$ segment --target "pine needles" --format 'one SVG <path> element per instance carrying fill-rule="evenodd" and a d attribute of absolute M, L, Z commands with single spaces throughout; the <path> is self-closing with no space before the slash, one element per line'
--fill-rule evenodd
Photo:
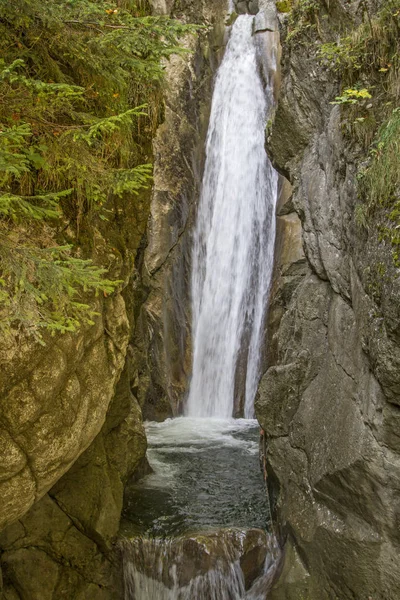
<path fill-rule="evenodd" d="M 86 229 L 95 228 L 99 219 L 107 219 L 110 212 L 107 207 L 114 196 L 130 202 L 151 182 L 152 167 L 146 149 L 162 113 L 160 98 L 164 71 L 162 59 L 182 50 L 178 38 L 196 30 L 173 19 L 146 16 L 146 2 L 88 0 L 0 0 L 0 166 L 0 305 L 1 329 L 8 332 L 17 325 L 39 336 L 43 328 L 54 331 L 73 331 L 83 322 L 91 322 L 93 315 L 88 303 L 80 300 L 90 292 L 110 294 L 119 284 L 106 278 L 106 270 L 79 256 L 79 235 L 75 247 L 63 244 L 59 232 L 74 223 L 78 234 L 84 222 Z M 37 234 L 40 227 L 47 233 Z"/>

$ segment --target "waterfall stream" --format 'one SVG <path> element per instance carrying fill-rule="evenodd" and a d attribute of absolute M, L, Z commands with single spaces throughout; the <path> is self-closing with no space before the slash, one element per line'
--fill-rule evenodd
<path fill-rule="evenodd" d="M 264 340 L 264 322 L 273 263 L 277 177 L 264 150 L 264 131 L 272 100 L 272 88 L 263 80 L 259 41 L 253 33 L 253 17 L 243 14 L 233 25 L 223 60 L 216 76 L 206 148 L 206 161 L 193 241 L 192 298 L 193 369 L 185 416 L 159 423 L 146 423 L 149 446 L 148 457 L 153 473 L 128 487 L 122 529 L 125 539 L 121 544 L 126 600 L 264 600 L 271 576 L 274 553 L 274 537 L 265 531 L 269 518 L 264 482 L 260 473 L 258 451 L 259 427 L 253 416 L 253 404 L 259 377 L 262 344 Z M 238 415 L 244 415 L 245 419 L 233 419 Z"/>
<path fill-rule="evenodd" d="M 264 319 L 272 270 L 275 233 L 274 211 L 277 193 L 277 176 L 266 155 L 264 134 L 266 118 L 272 95 L 270 89 L 265 90 L 260 74 L 256 35 L 252 35 L 253 18 L 247 14 L 236 19 L 216 80 L 206 147 L 206 163 L 194 237 L 192 278 L 193 344 L 193 371 L 187 406 L 187 415 L 201 417 L 231 417 L 235 411 L 235 395 L 240 395 L 237 385 L 238 356 L 245 355 L 244 383 L 244 416 L 249 418 L 253 417 L 253 404 L 259 376 L 260 348 L 263 341 Z"/>

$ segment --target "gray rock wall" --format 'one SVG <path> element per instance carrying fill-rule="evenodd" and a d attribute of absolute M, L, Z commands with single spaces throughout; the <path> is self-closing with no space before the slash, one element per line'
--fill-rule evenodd
<path fill-rule="evenodd" d="M 353 599 L 394 600 L 399 597 L 400 584 L 399 551 L 400 478 L 399 373 L 399 275 L 393 264 L 390 250 L 378 238 L 378 223 L 371 224 L 368 237 L 354 223 L 354 208 L 357 201 L 356 175 L 361 155 L 342 135 L 340 109 L 329 104 L 339 89 L 334 76 L 319 65 L 314 44 L 300 41 L 283 46 L 281 96 L 268 141 L 269 151 L 278 169 L 289 178 L 293 187 L 293 195 L 279 208 L 276 266 L 270 308 L 268 354 L 269 367 L 262 379 L 256 408 L 259 421 L 266 434 L 269 486 L 275 519 L 282 540 L 286 545 L 281 575 L 271 595 L 272 600 L 316 600 Z M 328 18 L 353 18 L 348 6 L 336 1 Z M 389 275 L 383 282 L 376 274 L 381 263 Z M 374 290 L 377 285 L 384 288 L 378 300 Z"/>

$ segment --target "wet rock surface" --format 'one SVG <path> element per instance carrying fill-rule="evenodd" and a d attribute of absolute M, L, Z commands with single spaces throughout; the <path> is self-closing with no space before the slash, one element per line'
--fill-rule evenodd
<path fill-rule="evenodd" d="M 364 236 L 354 223 L 354 208 L 357 201 L 356 175 L 359 157 L 342 136 L 339 108 L 328 104 L 337 93 L 338 83 L 318 63 L 310 45 L 299 44 L 283 48 L 281 97 L 268 140 L 269 150 L 276 166 L 292 182 L 293 194 L 278 211 L 278 230 L 276 268 L 271 299 L 269 324 L 268 369 L 262 379 L 256 404 L 257 416 L 266 433 L 269 485 L 275 518 L 287 547 L 281 574 L 270 597 L 274 600 L 305 598 L 311 600 L 369 598 L 376 600 L 396 600 L 400 587 L 398 517 L 400 505 L 400 473 L 398 409 L 398 369 L 399 341 L 396 332 L 399 326 L 398 312 L 392 309 L 399 303 L 400 283 L 389 249 L 377 239 L 378 224 L 371 225 L 369 237 Z M 373 275 L 378 264 L 384 264 L 391 283 Z M 347 7 L 336 1 L 333 14 L 346 15 Z M 374 285 L 383 286 L 381 300 L 373 293 Z"/>
<path fill-rule="evenodd" d="M 235 0 L 234 5 L 235 11 L 239 14 L 249 14 L 256 15 L 259 10 L 259 4 L 258 0 Z"/>
<path fill-rule="evenodd" d="M 263 573 L 267 556 L 272 552 L 271 543 L 265 531 L 258 529 L 235 529 L 231 528 L 191 533 L 176 538 L 162 539 L 137 538 L 121 542 L 120 547 L 124 566 L 125 590 L 128 598 L 135 598 L 135 590 L 144 597 L 151 597 L 151 590 L 157 590 L 157 598 L 194 598 L 201 600 L 212 597 L 241 598 L 245 593 Z"/>
<path fill-rule="evenodd" d="M 231 562 L 239 561 L 246 581 L 246 589 L 261 574 L 269 547 L 266 532 L 260 529 L 238 530 L 230 529 L 211 532 L 197 532 L 193 534 L 188 534 L 180 538 L 165 540 L 164 544 L 158 540 L 137 539 L 124 547 L 128 553 L 127 561 L 132 559 L 136 567 L 150 578 L 154 577 L 154 565 L 161 561 L 164 567 L 159 575 L 166 586 L 172 588 L 177 580 L 180 587 L 188 585 L 195 577 L 204 575 L 210 571 L 218 569 L 223 571 L 229 569 Z M 177 569 L 175 573 L 170 569 L 171 564 L 176 564 Z M 168 560 L 159 561 L 163 553 Z M 142 559 L 146 556 L 148 561 Z"/>

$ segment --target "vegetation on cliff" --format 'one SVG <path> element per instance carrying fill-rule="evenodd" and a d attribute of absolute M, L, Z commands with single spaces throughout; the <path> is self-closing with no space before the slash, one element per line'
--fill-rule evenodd
<path fill-rule="evenodd" d="M 349 95 L 349 86 L 355 87 L 357 92 L 368 91 L 367 96 L 357 98 L 355 102 L 348 102 L 349 107 L 344 115 L 344 123 L 349 134 L 361 144 L 367 156 L 366 164 L 359 172 L 359 187 L 362 204 L 358 204 L 356 216 L 359 224 L 367 227 L 373 213 L 377 210 L 381 210 L 381 239 L 388 240 L 393 249 L 393 258 L 396 265 L 400 266 L 399 256 L 400 242 L 400 161 L 399 157 L 400 103 L 400 0 L 390 0 L 383 3 L 376 14 L 371 14 L 365 5 L 365 18 L 361 24 L 339 42 L 322 45 L 321 55 L 332 61 L 335 69 L 340 73 L 345 94 Z"/>
<path fill-rule="evenodd" d="M 94 231 L 97 223 L 112 218 L 110 198 L 126 197 L 128 202 L 148 185 L 152 170 L 145 148 L 160 119 L 162 107 L 160 100 L 163 74 L 162 59 L 181 50 L 178 39 L 191 28 L 171 19 L 148 16 L 149 8 L 145 2 L 92 0 L 0 0 L 0 305 L 1 327 L 6 332 L 21 326 L 38 337 L 43 328 L 55 331 L 75 330 L 81 322 L 91 322 L 93 315 L 85 298 L 86 292 L 111 293 L 119 283 L 106 278 L 106 265 L 93 265 L 83 244 Z"/>
<path fill-rule="evenodd" d="M 399 147 L 400 119 L 400 0 L 384 0 L 373 10 L 368 2 L 361 2 L 355 15 L 356 21 L 345 14 L 335 21 L 335 29 L 331 30 L 330 5 L 309 0 L 291 0 L 284 3 L 276 3 L 283 12 L 289 12 L 286 42 L 290 44 L 315 42 L 319 60 L 340 78 L 341 92 L 331 103 L 342 105 L 342 120 L 344 132 L 350 140 L 360 145 L 363 154 L 358 175 L 359 181 L 360 203 L 356 209 L 356 219 L 361 226 L 368 227 L 373 215 L 379 213 L 381 239 L 391 243 L 393 258 L 396 266 L 400 266 L 400 170 Z"/>

